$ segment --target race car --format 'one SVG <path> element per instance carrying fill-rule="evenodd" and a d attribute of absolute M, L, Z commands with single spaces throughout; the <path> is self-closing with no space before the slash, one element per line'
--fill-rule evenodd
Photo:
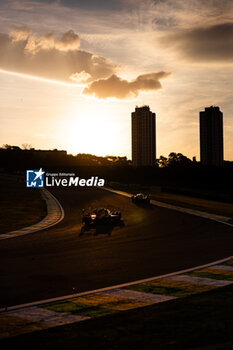
<path fill-rule="evenodd" d="M 98 208 L 100 209 L 95 209 L 89 212 L 86 212 L 83 210 L 82 222 L 86 225 L 96 224 L 103 223 L 110 223 L 117 222 L 121 220 L 121 212 L 119 211 L 111 211 L 110 209 L 106 208 Z"/>
<path fill-rule="evenodd" d="M 150 202 L 150 195 L 145 195 L 141 193 L 139 193 L 137 194 L 132 196 L 131 198 L 132 202 L 136 204 L 139 203 L 145 203 L 149 204 Z"/>

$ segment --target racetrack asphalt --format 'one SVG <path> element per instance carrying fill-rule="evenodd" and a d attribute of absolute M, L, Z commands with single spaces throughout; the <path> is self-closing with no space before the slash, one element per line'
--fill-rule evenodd
<path fill-rule="evenodd" d="M 233 228 L 220 223 L 190 215 L 154 206 L 136 206 L 128 198 L 98 189 L 86 188 L 58 188 L 51 191 L 61 203 L 65 212 L 65 219 L 55 227 L 28 235 L 0 242 L 0 277 L 1 281 L 0 296 L 0 307 L 11 306 L 105 287 L 160 275 L 204 264 L 232 255 L 233 237 Z M 121 210 L 125 226 L 119 227 L 101 227 L 97 230 L 82 232 L 81 215 L 82 208 L 93 207 L 108 206 L 112 208 Z"/>

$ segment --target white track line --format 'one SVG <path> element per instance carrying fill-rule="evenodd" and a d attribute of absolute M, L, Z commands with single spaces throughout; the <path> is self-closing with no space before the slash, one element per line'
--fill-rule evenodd
<path fill-rule="evenodd" d="M 19 305 L 2 308 L 0 310 L 1 313 L 6 311 L 15 310 L 28 307 L 35 306 L 48 303 L 53 302 L 75 298 L 81 296 L 98 293 L 98 292 L 111 291 L 111 290 L 125 287 L 150 281 L 164 278 L 181 274 L 208 267 L 218 264 L 220 264 L 229 260 L 233 259 L 233 256 L 231 256 L 226 258 L 219 260 L 203 265 L 198 266 L 191 268 L 182 270 L 167 274 L 148 278 L 135 281 L 127 283 L 120 284 L 112 286 L 94 290 L 82 292 L 68 295 L 49 299 L 42 300 L 34 302 L 22 304 Z"/>
<path fill-rule="evenodd" d="M 47 205 L 47 215 L 42 220 L 35 224 L 28 227 L 24 227 L 24 228 L 3 234 L 0 235 L 0 240 L 19 237 L 28 234 L 41 231 L 51 227 L 58 224 L 59 222 L 63 220 L 65 214 L 63 208 L 60 203 L 55 196 L 50 193 L 47 189 L 43 188 L 41 191 L 42 196 L 45 200 Z"/>

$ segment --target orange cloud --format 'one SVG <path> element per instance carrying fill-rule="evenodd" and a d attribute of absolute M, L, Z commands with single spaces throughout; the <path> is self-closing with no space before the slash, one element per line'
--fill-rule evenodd
<path fill-rule="evenodd" d="M 56 50 L 65 52 L 70 51 L 76 50 L 79 48 L 80 44 L 80 40 L 78 34 L 76 34 L 73 30 L 69 30 L 69 31 L 63 34 L 61 38 L 62 39 L 56 39 L 55 35 L 52 33 L 50 33 L 44 36 L 42 36 L 38 38 L 34 36 L 30 35 L 26 38 L 27 39 L 27 43 L 25 47 L 25 50 L 29 53 L 35 54 L 41 50 L 49 50 L 56 49 Z"/>
<path fill-rule="evenodd" d="M 31 29 L 26 26 L 22 26 L 20 27 L 16 26 L 12 26 L 10 33 L 10 37 L 11 37 L 13 42 L 17 42 L 23 40 L 27 40 L 29 36 L 31 33 Z"/>
<path fill-rule="evenodd" d="M 124 99 L 137 97 L 140 91 L 154 91 L 162 88 L 160 81 L 160 79 L 165 78 L 170 75 L 170 73 L 161 71 L 156 73 L 150 73 L 138 76 L 135 80 L 130 81 L 124 80 L 114 74 L 106 79 L 100 79 L 95 81 L 91 83 L 83 90 L 83 94 L 90 95 L 103 99 L 112 98 Z"/>
<path fill-rule="evenodd" d="M 105 58 L 79 49 L 80 43 L 80 37 L 71 29 L 58 38 L 52 32 L 38 37 L 31 32 L 30 28 L 24 26 L 22 27 L 12 27 L 10 34 L 0 34 L 0 50 L 2 54 L 0 56 L 0 69 L 20 73 L 27 74 L 49 79 L 66 82 L 72 82 L 77 83 L 91 81 L 102 78 L 108 77 L 115 72 L 116 65 Z"/>

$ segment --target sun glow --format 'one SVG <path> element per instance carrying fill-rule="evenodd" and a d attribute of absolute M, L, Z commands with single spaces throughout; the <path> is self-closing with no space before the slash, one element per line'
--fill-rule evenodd
<path fill-rule="evenodd" d="M 119 148 L 120 144 L 120 129 L 116 119 L 112 117 L 109 111 L 106 102 L 101 104 L 101 106 L 97 106 L 94 104 L 90 106 L 91 100 L 88 105 L 88 109 L 83 109 L 77 108 L 75 112 L 72 112 L 66 120 L 65 126 L 62 132 L 66 143 L 68 152 L 73 154 L 82 153 L 88 153 L 101 156 L 110 155 L 114 155 Z"/>

